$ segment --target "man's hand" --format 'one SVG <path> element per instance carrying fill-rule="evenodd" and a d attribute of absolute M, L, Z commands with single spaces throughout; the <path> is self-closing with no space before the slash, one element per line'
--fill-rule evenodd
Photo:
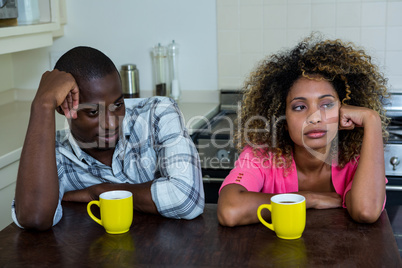
<path fill-rule="evenodd" d="M 82 202 L 89 202 L 93 200 L 98 200 L 100 194 L 107 191 L 112 190 L 110 186 L 114 185 L 113 184 L 107 183 L 103 183 L 101 184 L 97 184 L 81 190 L 77 190 L 68 192 L 65 193 L 63 197 L 63 201 Z"/>
<path fill-rule="evenodd" d="M 68 118 L 76 118 L 79 101 L 79 89 L 77 84 L 74 78 L 70 73 L 63 72 L 56 69 L 54 70 L 45 72 L 42 76 L 36 96 L 34 101 L 41 103 L 46 106 L 50 106 L 53 110 L 60 107 L 67 119 Z"/>

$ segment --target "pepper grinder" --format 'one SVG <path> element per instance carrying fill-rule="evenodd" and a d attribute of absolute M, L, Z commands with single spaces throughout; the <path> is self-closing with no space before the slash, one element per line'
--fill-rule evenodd
<path fill-rule="evenodd" d="M 158 45 L 154 47 L 153 53 L 154 59 L 155 84 L 155 95 L 158 96 L 168 96 L 167 88 L 166 83 L 166 61 L 167 57 L 166 52 L 166 47 L 163 46 L 159 43 Z"/>
<path fill-rule="evenodd" d="M 178 47 L 177 43 L 173 40 L 171 44 L 169 44 L 168 49 L 169 62 L 170 72 L 171 89 L 171 93 L 170 96 L 176 101 L 178 101 L 180 97 L 181 93 L 180 86 L 179 88 L 178 73 L 178 67 L 177 63 L 178 53 Z"/>

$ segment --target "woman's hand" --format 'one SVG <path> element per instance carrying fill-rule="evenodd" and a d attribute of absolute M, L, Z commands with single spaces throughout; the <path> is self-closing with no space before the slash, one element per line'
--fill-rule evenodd
<path fill-rule="evenodd" d="M 335 192 L 316 192 L 305 191 L 301 191 L 296 193 L 302 195 L 306 198 L 306 208 L 322 209 L 326 209 L 342 207 L 342 199 L 340 195 Z"/>
<path fill-rule="evenodd" d="M 381 122 L 377 112 L 368 108 L 348 105 L 342 105 L 340 109 L 339 116 L 339 129 L 341 130 L 345 129 L 346 130 L 351 130 L 357 127 L 365 127 L 366 123 L 371 123 L 374 117 Z"/>

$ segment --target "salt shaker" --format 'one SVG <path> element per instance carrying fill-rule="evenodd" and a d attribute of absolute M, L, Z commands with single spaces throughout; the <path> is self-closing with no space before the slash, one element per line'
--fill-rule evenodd
<path fill-rule="evenodd" d="M 180 97 L 181 93 L 179 85 L 178 74 L 178 67 L 177 63 L 178 51 L 178 46 L 175 42 L 174 39 L 171 44 L 169 44 L 168 48 L 168 52 L 170 76 L 171 85 L 170 96 L 176 101 L 178 101 Z"/>
<path fill-rule="evenodd" d="M 140 97 L 139 90 L 139 74 L 138 70 L 134 64 L 125 64 L 127 65 L 123 65 L 122 64 L 120 73 L 121 77 L 123 94 L 124 98 L 138 98 Z"/>

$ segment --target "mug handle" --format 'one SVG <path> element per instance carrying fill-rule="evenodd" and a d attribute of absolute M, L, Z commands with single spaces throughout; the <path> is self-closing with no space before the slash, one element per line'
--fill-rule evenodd
<path fill-rule="evenodd" d="M 100 202 L 97 200 L 93 200 L 89 202 L 87 206 L 87 210 L 88 214 L 94 221 L 103 226 L 101 220 L 95 216 L 93 214 L 91 210 L 91 206 L 94 205 L 98 205 L 96 206 L 100 207 Z"/>
<path fill-rule="evenodd" d="M 273 231 L 274 231 L 274 227 L 273 224 L 267 222 L 262 218 L 261 214 L 261 210 L 263 209 L 267 209 L 271 212 L 272 212 L 271 208 L 272 210 L 271 204 L 263 204 L 259 206 L 257 212 L 258 220 L 259 218 L 260 222 Z"/>

